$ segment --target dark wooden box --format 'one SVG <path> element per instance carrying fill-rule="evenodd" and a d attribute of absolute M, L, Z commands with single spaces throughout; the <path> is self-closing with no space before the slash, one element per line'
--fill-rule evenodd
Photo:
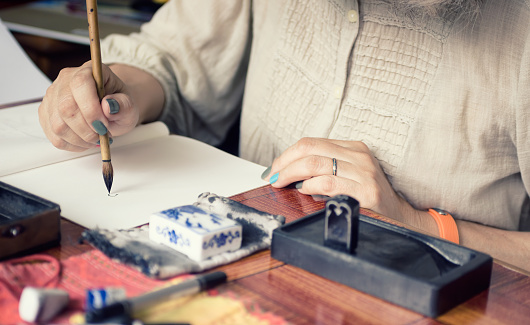
<path fill-rule="evenodd" d="M 59 205 L 29 193 L 5 183 L 0 182 L 0 259 L 17 256 L 34 252 L 43 249 L 58 245 L 60 241 L 60 209 Z"/>
<path fill-rule="evenodd" d="M 492 267 L 492 258 L 488 255 L 436 238 L 428 236 L 369 217 L 360 214 L 357 247 L 354 253 L 343 252 L 324 245 L 325 212 L 322 210 L 276 229 L 273 233 L 271 252 L 273 258 L 298 267 L 331 280 L 338 282 L 430 317 L 436 317 L 481 292 L 489 287 Z"/>

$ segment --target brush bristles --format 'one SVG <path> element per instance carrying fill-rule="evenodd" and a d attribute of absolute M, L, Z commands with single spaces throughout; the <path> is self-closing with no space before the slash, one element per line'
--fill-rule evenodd
<path fill-rule="evenodd" d="M 113 169 L 112 165 L 110 161 L 104 161 L 102 167 L 102 171 L 105 184 L 107 188 L 109 195 L 110 193 L 113 181 Z"/>

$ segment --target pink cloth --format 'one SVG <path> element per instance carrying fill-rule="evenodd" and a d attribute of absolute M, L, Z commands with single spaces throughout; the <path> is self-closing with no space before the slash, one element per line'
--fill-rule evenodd
<path fill-rule="evenodd" d="M 127 296 L 135 296 L 141 294 L 161 285 L 166 281 L 153 280 L 133 269 L 124 265 L 113 261 L 96 249 L 82 254 L 71 257 L 60 263 L 57 259 L 48 255 L 38 254 L 10 260 L 0 263 L 0 304 L 2 311 L 0 315 L 0 324 L 12 324 L 22 322 L 18 313 L 18 302 L 23 288 L 27 286 L 46 288 L 58 288 L 67 291 L 71 301 L 63 313 L 52 321 L 56 323 L 68 323 L 71 315 L 84 310 L 86 290 L 90 288 L 119 287 L 125 288 Z"/>
<path fill-rule="evenodd" d="M 23 323 L 19 316 L 18 309 L 18 302 L 22 291 L 25 286 L 31 286 L 45 288 L 58 288 L 67 291 L 70 297 L 70 303 L 61 314 L 51 321 L 55 324 L 68 324 L 71 316 L 76 313 L 84 311 L 86 293 L 87 289 L 110 287 L 120 287 L 125 289 L 127 297 L 137 296 L 153 289 L 179 277 L 185 278 L 191 275 L 183 275 L 167 280 L 156 280 L 148 277 L 130 267 L 112 260 L 98 250 L 92 250 L 82 254 L 70 257 L 61 262 L 49 255 L 37 254 L 15 259 L 8 260 L 0 263 L 0 324 L 12 324 Z M 261 309 L 256 303 L 247 299 L 243 299 L 243 303 L 251 310 L 250 314 L 269 324 L 286 324 L 284 319 Z M 223 295 L 239 300 L 232 292 L 228 291 L 222 294 Z M 215 289 L 208 293 L 217 294 Z"/>

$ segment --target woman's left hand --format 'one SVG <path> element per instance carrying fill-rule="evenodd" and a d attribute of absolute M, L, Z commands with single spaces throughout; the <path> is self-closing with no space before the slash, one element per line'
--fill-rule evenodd
<path fill-rule="evenodd" d="M 283 152 L 272 164 L 271 171 L 264 179 L 269 181 L 273 187 L 282 188 L 292 183 L 304 181 L 296 185 L 301 194 L 334 196 L 340 194 L 346 194 L 358 200 L 361 207 L 365 208 L 400 221 L 405 221 L 406 215 L 416 212 L 414 208 L 394 191 L 375 157 L 364 143 L 359 141 L 347 141 L 316 138 L 303 138 Z M 336 158 L 336 175 L 333 175 L 333 158 Z"/>
<path fill-rule="evenodd" d="M 435 236 L 439 236 L 439 230 L 437 224 L 428 212 L 414 209 L 411 205 L 394 191 L 379 164 L 369 149 L 364 143 L 356 141 L 345 141 L 314 138 L 303 138 L 284 152 L 273 162 L 270 172 L 263 178 L 270 181 L 273 187 L 284 187 L 292 183 L 301 182 L 302 186 L 296 186 L 302 194 L 334 196 L 340 194 L 346 194 L 358 200 L 361 207 L 368 209 L 401 222 L 416 230 Z M 476 250 L 483 251 L 498 259 L 530 271 L 530 232 L 508 231 L 461 220 L 457 220 L 460 244 Z M 337 174 L 333 176 L 333 157 L 337 160 Z"/>

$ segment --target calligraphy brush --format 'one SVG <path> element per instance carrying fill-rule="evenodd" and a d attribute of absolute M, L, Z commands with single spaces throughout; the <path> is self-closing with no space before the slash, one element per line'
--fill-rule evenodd
<path fill-rule="evenodd" d="M 105 95 L 105 92 L 103 82 L 101 57 L 99 33 L 97 9 L 97 0 L 86 0 L 90 45 L 92 65 L 92 73 L 96 84 L 99 100 L 101 101 Z M 113 168 L 111 163 L 111 159 L 109 141 L 108 132 L 104 135 L 100 135 L 100 144 L 102 160 L 102 171 L 105 184 L 110 195 L 113 179 Z"/>

